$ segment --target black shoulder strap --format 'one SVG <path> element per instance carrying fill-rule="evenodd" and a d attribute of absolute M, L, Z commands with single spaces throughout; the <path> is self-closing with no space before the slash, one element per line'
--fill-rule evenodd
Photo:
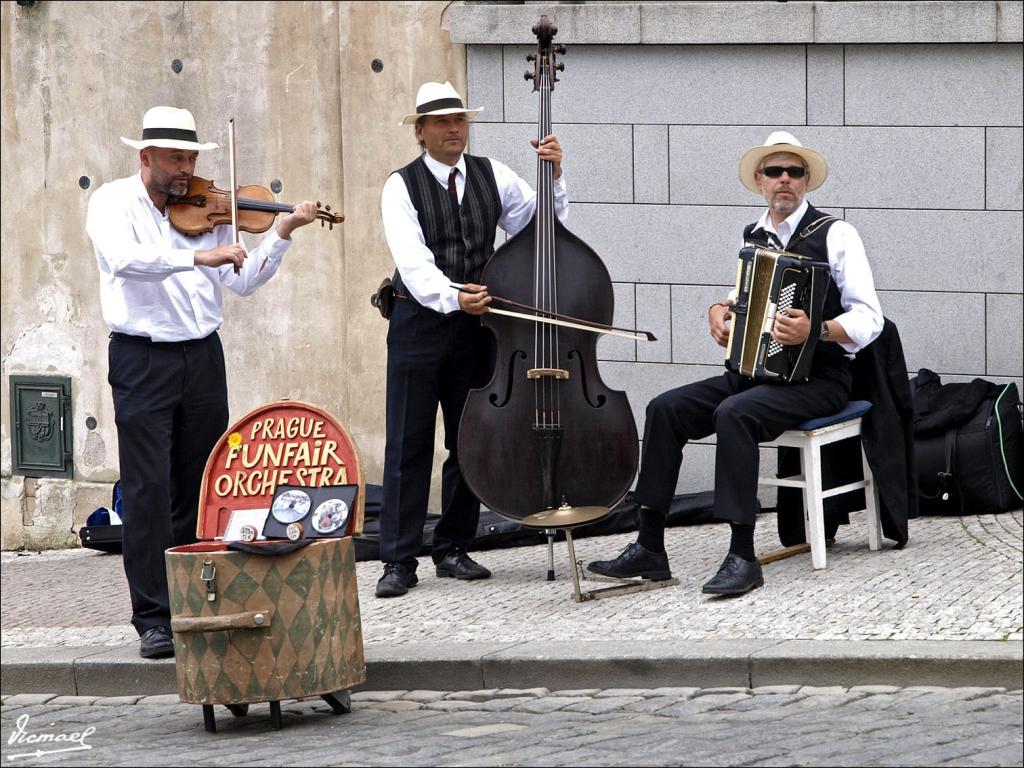
<path fill-rule="evenodd" d="M 795 243 L 808 238 L 816 232 L 822 227 L 838 220 L 837 216 L 825 215 L 813 221 L 809 224 L 791 240 L 787 247 L 791 247 Z"/>
<path fill-rule="evenodd" d="M 801 231 L 794 236 L 787 245 L 785 250 L 791 250 L 794 245 L 799 242 L 810 237 L 822 227 L 840 219 L 831 215 L 824 215 L 811 222 Z M 756 223 L 747 226 L 744 230 L 744 240 L 749 240 L 756 227 Z M 770 240 L 766 237 L 761 241 L 770 245 Z"/>
<path fill-rule="evenodd" d="M 959 506 L 959 514 L 963 514 L 963 498 L 954 469 L 956 458 L 956 444 L 958 436 L 959 428 L 955 427 L 946 431 L 944 438 L 945 471 L 939 473 L 939 481 L 936 495 L 941 501 L 946 502 L 951 500 Z"/>

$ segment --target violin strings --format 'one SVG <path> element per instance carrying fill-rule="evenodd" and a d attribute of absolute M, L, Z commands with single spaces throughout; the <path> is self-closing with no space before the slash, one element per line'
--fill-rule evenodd
<path fill-rule="evenodd" d="M 245 198 L 238 198 L 237 201 L 238 206 L 247 210 L 254 210 L 268 212 L 283 213 L 289 213 L 293 211 L 294 207 L 286 204 Z"/>

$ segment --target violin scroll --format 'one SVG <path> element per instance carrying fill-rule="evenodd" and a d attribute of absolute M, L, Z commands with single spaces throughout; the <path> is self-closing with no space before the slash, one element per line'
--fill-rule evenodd
<path fill-rule="evenodd" d="M 317 211 L 316 216 L 321 222 L 322 227 L 326 224 L 330 230 L 333 230 L 333 225 L 342 223 L 345 218 L 343 214 L 339 213 L 332 213 L 330 205 L 321 206 L 321 201 L 316 201 Z"/>

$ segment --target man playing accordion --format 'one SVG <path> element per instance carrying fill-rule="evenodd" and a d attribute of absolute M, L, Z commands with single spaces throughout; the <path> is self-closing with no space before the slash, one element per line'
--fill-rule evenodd
<path fill-rule="evenodd" d="M 638 538 L 612 560 L 591 562 L 588 568 L 597 574 L 619 578 L 670 579 L 671 575 L 664 543 L 666 517 L 678 478 L 683 448 L 689 440 L 716 435 L 714 517 L 731 523 L 730 550 L 716 575 L 701 588 L 705 594 L 740 595 L 763 584 L 762 570 L 755 556 L 753 539 L 758 500 L 759 443 L 772 440 L 806 420 L 833 415 L 847 405 L 852 385 L 849 363 L 854 354 L 877 338 L 884 322 L 862 241 L 852 225 L 821 213 L 806 202 L 805 195 L 822 185 L 829 171 L 825 159 L 785 131 L 772 132 L 763 146 L 749 149 L 740 160 L 739 171 L 743 186 L 763 196 L 769 206 L 757 222 L 744 229 L 744 242 L 797 254 L 828 265 L 830 280 L 825 296 L 820 327 L 811 328 L 807 312 L 794 308 L 776 315 L 771 337 L 781 345 L 802 345 L 813 333 L 818 336 L 807 381 L 766 384 L 733 371 L 662 393 L 647 406 L 642 462 L 634 499 L 641 505 Z M 732 297 L 709 307 L 708 318 L 711 336 L 721 347 L 729 346 Z"/>

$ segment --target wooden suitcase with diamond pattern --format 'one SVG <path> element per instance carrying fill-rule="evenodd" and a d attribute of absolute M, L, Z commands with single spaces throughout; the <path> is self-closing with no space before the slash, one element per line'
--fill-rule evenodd
<path fill-rule="evenodd" d="M 287 554 L 265 555 L 236 550 L 223 541 L 204 541 L 170 549 L 165 553 L 179 696 L 183 702 L 203 705 L 206 730 L 216 731 L 212 705 L 224 704 L 236 715 L 245 714 L 250 703 L 270 702 L 273 726 L 280 728 L 280 700 L 321 696 L 335 713 L 349 711 L 349 688 L 366 681 L 353 538 L 321 538 Z M 204 483 L 199 530 L 211 531 L 210 518 L 219 513 L 217 535 L 222 536 L 228 519 L 223 513 L 224 500 L 213 496 L 213 484 Z M 242 433 L 254 417 L 263 420 L 274 417 L 281 408 L 286 414 L 305 414 L 311 407 L 304 404 L 286 403 L 258 408 L 231 428 L 224 438 Z M 344 455 L 351 475 L 360 479 L 354 445 Z M 214 452 L 207 467 L 207 475 L 223 464 Z M 316 415 L 333 418 L 317 409 Z"/>

